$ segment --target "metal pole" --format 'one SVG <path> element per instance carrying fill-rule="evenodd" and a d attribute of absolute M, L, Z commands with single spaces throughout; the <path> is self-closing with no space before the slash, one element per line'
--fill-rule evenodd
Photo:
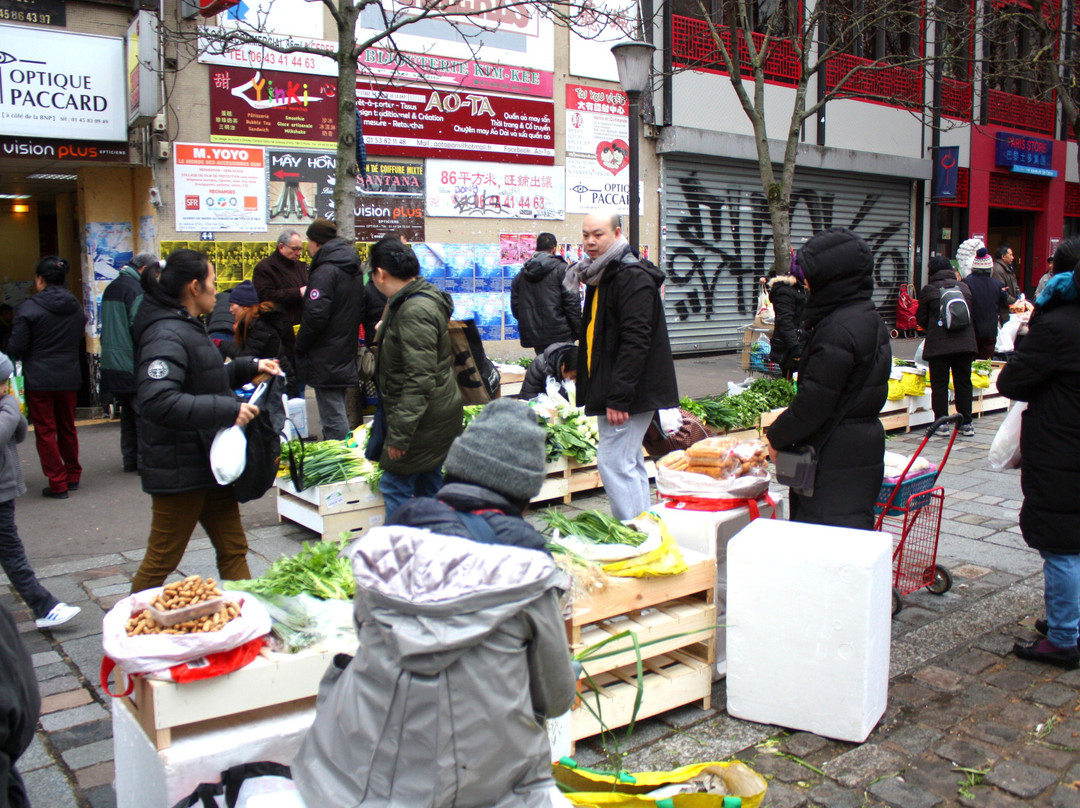
<path fill-rule="evenodd" d="M 628 170 L 629 192 L 629 214 L 628 241 L 636 256 L 639 248 L 639 209 L 640 205 L 638 176 L 639 170 L 639 134 L 640 102 L 641 92 L 627 92 L 629 104 L 629 166 Z"/>

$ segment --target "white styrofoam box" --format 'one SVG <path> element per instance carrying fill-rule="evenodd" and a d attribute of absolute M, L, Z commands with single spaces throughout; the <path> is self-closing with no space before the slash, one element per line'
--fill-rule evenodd
<path fill-rule="evenodd" d="M 172 745 L 160 751 L 156 749 L 128 707 L 115 698 L 112 705 L 116 795 L 118 808 L 169 808 L 191 793 L 203 782 L 219 782 L 221 772 L 241 763 L 269 761 L 290 765 L 315 717 L 315 706 L 287 707 L 258 713 L 258 717 L 238 717 L 207 722 L 201 731 L 195 728 L 174 731 Z"/>
<path fill-rule="evenodd" d="M 286 413 L 287 419 L 285 425 L 284 432 L 286 439 L 291 440 L 309 437 L 306 401 L 303 397 L 289 398 Z"/>
<path fill-rule="evenodd" d="M 715 642 L 715 680 L 726 675 L 727 662 L 726 651 L 727 549 L 729 540 L 751 521 L 748 506 L 717 512 L 682 510 L 664 505 L 652 509 L 663 519 L 676 543 L 682 548 L 697 551 L 714 557 L 716 561 L 716 579 L 714 599 L 717 611 L 717 626 Z M 773 516 L 774 509 L 779 517 L 783 511 L 784 497 L 774 495 L 775 507 L 764 504 L 759 505 L 760 518 L 767 519 Z"/>
<path fill-rule="evenodd" d="M 863 742 L 886 710 L 891 632 L 891 571 L 892 537 L 886 533 L 759 519 L 741 530 L 728 544 L 727 631 L 727 712 L 734 717 L 811 732 L 822 736 L 853 742 Z"/>

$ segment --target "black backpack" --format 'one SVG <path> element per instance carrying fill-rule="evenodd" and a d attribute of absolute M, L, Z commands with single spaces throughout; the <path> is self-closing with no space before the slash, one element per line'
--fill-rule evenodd
<path fill-rule="evenodd" d="M 971 316 L 968 306 L 961 289 L 957 287 L 942 289 L 939 306 L 939 325 L 950 331 L 959 331 L 968 328 L 971 324 Z"/>
<path fill-rule="evenodd" d="M 247 441 L 245 469 L 233 484 L 234 491 L 237 501 L 242 503 L 260 498 L 273 484 L 280 466 L 281 436 L 284 428 L 286 413 L 282 396 L 286 389 L 286 377 L 274 375 L 267 383 L 267 389 L 258 403 L 259 415 L 247 424 L 244 429 Z"/>

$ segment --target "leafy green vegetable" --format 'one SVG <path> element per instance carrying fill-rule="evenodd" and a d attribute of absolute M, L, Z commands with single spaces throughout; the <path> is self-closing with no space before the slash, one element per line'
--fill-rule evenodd
<path fill-rule="evenodd" d="M 247 591 L 259 595 L 283 595 L 292 596 L 305 593 L 324 599 L 351 599 L 355 592 L 355 583 L 350 562 L 339 555 L 345 545 L 344 541 L 338 543 L 332 542 L 303 543 L 301 551 L 295 556 L 283 556 L 273 563 L 266 573 L 259 578 L 247 580 L 223 581 L 225 589 Z"/>
<path fill-rule="evenodd" d="M 539 515 L 547 523 L 549 535 L 557 529 L 561 535 L 570 536 L 600 544 L 625 544 L 637 547 L 647 538 L 646 534 L 628 526 L 608 515 L 597 511 L 586 511 L 571 519 L 561 512 L 553 508 L 548 508 Z"/>
<path fill-rule="evenodd" d="M 973 360 L 971 367 L 973 372 L 979 373 L 982 375 L 989 375 L 992 373 L 993 367 L 991 360 Z"/>
<path fill-rule="evenodd" d="M 790 380 L 761 378 L 753 381 L 745 392 L 732 395 L 710 396 L 696 399 L 684 398 L 680 400 L 680 407 L 697 416 L 708 426 L 719 431 L 757 428 L 761 413 L 780 407 L 787 407 L 795 395 L 794 385 Z"/>
<path fill-rule="evenodd" d="M 348 447 L 344 441 L 329 441 L 305 443 L 295 440 L 285 445 L 282 454 L 287 459 L 291 458 L 297 469 L 303 461 L 303 484 L 305 488 L 333 482 L 340 482 L 370 475 L 377 467 L 365 458 L 361 447 Z"/>

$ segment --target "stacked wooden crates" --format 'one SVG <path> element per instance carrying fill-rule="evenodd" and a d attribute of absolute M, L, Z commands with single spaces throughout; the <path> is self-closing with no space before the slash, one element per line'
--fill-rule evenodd
<path fill-rule="evenodd" d="M 629 630 L 636 635 L 643 667 L 643 695 L 636 719 L 649 717 L 692 702 L 700 702 L 703 709 L 710 708 L 717 609 L 714 602 L 715 560 L 707 555 L 683 550 L 688 570 L 680 575 L 642 578 L 607 578 L 606 588 L 577 603 L 567 625 L 572 653 Z M 588 677 L 579 679 L 580 699 L 571 714 L 571 736 L 574 741 L 629 724 L 638 689 L 636 668 L 638 655 L 629 637 L 605 645 L 604 651 L 620 651 L 615 655 L 583 664 Z"/>

